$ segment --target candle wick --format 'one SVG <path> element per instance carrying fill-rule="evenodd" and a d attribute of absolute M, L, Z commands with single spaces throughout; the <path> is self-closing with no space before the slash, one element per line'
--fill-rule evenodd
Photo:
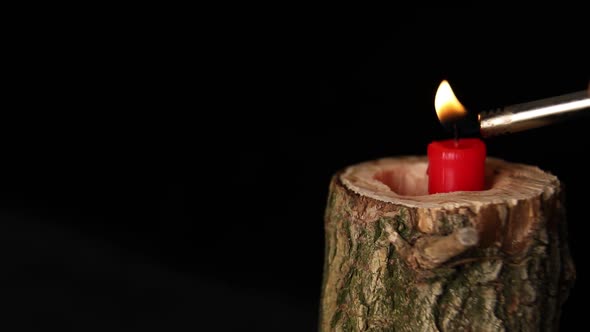
<path fill-rule="evenodd" d="M 457 147 L 459 146 L 459 138 L 458 131 L 456 123 L 453 124 L 454 132 L 454 146 Z"/>

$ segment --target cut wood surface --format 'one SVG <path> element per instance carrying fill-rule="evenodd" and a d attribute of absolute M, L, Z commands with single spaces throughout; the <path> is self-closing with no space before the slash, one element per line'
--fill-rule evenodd
<path fill-rule="evenodd" d="M 552 331 L 558 329 L 560 309 L 575 278 L 575 270 L 567 246 L 566 222 L 562 188 L 556 177 L 535 167 L 489 158 L 486 163 L 486 191 L 458 192 L 427 195 L 427 160 L 423 157 L 402 157 L 377 160 L 352 166 L 333 176 L 325 217 L 326 248 L 321 304 L 320 331 Z"/>

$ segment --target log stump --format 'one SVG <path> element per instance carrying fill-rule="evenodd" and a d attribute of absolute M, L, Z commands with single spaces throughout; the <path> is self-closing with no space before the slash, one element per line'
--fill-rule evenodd
<path fill-rule="evenodd" d="M 333 176 L 325 217 L 325 260 L 321 302 L 320 331 L 553 331 L 559 328 L 560 309 L 575 278 L 575 271 L 566 240 L 566 223 L 562 189 L 557 178 L 535 167 L 489 158 L 486 162 L 486 190 L 427 195 L 427 160 L 423 157 L 404 157 L 378 160 L 352 166 Z"/>

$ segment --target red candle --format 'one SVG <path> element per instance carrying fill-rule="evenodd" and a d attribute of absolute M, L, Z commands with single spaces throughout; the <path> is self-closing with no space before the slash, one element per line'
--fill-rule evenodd
<path fill-rule="evenodd" d="M 458 191 L 476 191 L 484 189 L 485 181 L 485 168 L 486 148 L 484 142 L 474 137 L 431 142 L 428 146 L 427 152 L 429 164 L 428 168 L 429 186 L 428 190 L 430 194 Z M 454 123 L 468 113 L 456 97 L 447 81 L 442 81 L 438 89 L 435 98 L 435 107 L 439 120 L 443 123 Z"/>
<path fill-rule="evenodd" d="M 430 194 L 441 193 L 456 191 L 476 191 L 484 189 L 485 181 L 485 168 L 486 148 L 484 143 L 480 139 L 474 138 L 468 138 L 455 141 L 454 139 L 433 142 L 428 145 L 428 157 L 429 165 L 428 169 L 429 185 L 428 190 Z"/>

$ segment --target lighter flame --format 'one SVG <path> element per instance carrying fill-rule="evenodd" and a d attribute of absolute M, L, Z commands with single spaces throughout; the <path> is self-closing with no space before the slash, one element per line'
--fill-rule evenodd
<path fill-rule="evenodd" d="M 437 115 L 440 121 L 443 122 L 447 121 L 450 119 L 463 117 L 467 112 L 465 108 L 459 101 L 456 97 L 452 90 L 447 80 L 443 80 L 440 84 L 436 93 L 434 102 Z"/>

